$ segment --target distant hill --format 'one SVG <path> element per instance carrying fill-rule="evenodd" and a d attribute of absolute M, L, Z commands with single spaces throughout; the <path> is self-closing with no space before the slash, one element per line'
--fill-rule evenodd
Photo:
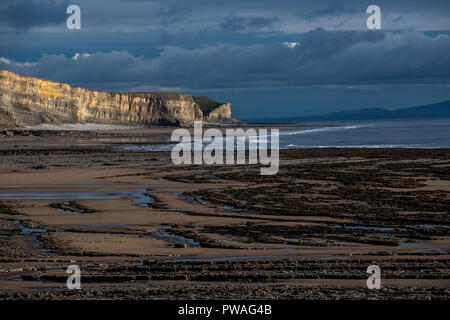
<path fill-rule="evenodd" d="M 393 110 L 388 110 L 381 108 L 371 108 L 338 112 L 302 117 L 276 118 L 266 119 L 262 122 L 286 122 L 290 123 L 295 122 L 322 121 L 356 120 L 367 120 L 390 119 L 406 119 L 429 118 L 450 118 L 450 100 L 438 103 L 414 107 L 404 108 Z"/>

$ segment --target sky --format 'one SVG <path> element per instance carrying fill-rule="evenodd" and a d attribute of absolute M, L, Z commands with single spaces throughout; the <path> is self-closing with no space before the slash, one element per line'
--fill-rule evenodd
<path fill-rule="evenodd" d="M 392 109 L 438 102 L 450 99 L 450 0 L 304 0 L 163 0 L 1 0 L 0 5 L 0 68 L 83 87 L 111 91 L 156 91 L 185 92 L 195 95 L 206 95 L 222 102 L 231 102 L 234 116 L 241 119 L 300 116 L 372 107 Z M 69 5 L 79 5 L 81 12 L 81 30 L 69 30 L 65 24 L 69 15 L 65 12 Z M 367 30 L 366 21 L 370 15 L 366 12 L 368 5 L 379 5 L 381 12 L 381 30 Z"/>

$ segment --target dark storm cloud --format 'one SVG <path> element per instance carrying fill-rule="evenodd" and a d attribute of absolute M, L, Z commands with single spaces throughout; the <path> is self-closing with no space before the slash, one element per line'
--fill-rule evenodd
<path fill-rule="evenodd" d="M 194 89 L 251 88 L 265 87 L 282 88 L 297 86 L 326 85 L 330 86 L 390 84 L 433 83 L 446 84 L 450 83 L 450 56 L 450 39 L 448 35 L 442 35 L 432 38 L 420 32 L 381 32 L 327 31 L 319 28 L 305 34 L 299 39 L 300 45 L 290 48 L 280 43 L 263 44 L 246 46 L 229 44 L 217 44 L 189 50 L 177 47 L 163 47 L 160 55 L 154 58 L 133 55 L 126 51 L 101 52 L 75 58 L 59 55 L 45 55 L 33 65 L 10 64 L 0 63 L 0 67 L 23 73 L 94 88 L 119 89 L 179 88 Z"/>
<path fill-rule="evenodd" d="M 162 23 L 165 25 L 172 24 L 179 21 L 184 18 L 189 14 L 192 12 L 192 8 L 187 6 L 184 4 L 177 5 L 174 4 L 167 6 L 161 8 L 157 11 L 155 16 L 158 18 L 161 18 Z"/>
<path fill-rule="evenodd" d="M 238 16 L 233 12 L 229 14 L 229 16 L 219 25 L 222 30 L 228 32 L 249 31 L 272 30 L 280 26 L 280 21 L 278 18 L 258 17 L 248 17 Z"/>
<path fill-rule="evenodd" d="M 374 46 L 386 37 L 386 34 L 380 31 L 361 32 L 353 31 L 327 31 L 322 28 L 318 28 L 303 35 L 301 41 L 301 48 L 298 49 L 305 60 L 325 60 L 339 54 L 343 51 L 351 48 L 357 45 L 371 44 Z"/>
<path fill-rule="evenodd" d="M 361 15 L 361 13 L 365 13 L 366 8 L 370 5 L 377 5 L 381 8 L 382 12 L 402 14 L 403 13 L 438 13 L 443 14 L 450 9 L 450 2 L 447 0 L 434 0 L 430 1 L 422 0 L 379 0 L 375 1 L 367 0 L 324 0 L 320 1 L 312 0 L 313 1 L 308 0 L 302 1 L 302 5 L 298 6 L 296 14 L 299 18 L 311 21 L 322 19 L 330 19 L 328 18 L 344 15 Z"/>
<path fill-rule="evenodd" d="M 0 5 L 0 24 L 6 24 L 15 28 L 22 29 L 59 24 L 66 18 L 65 8 L 70 4 L 77 4 L 82 8 L 83 25 L 85 29 L 93 28 L 97 32 L 125 32 L 147 29 L 163 31 L 170 28 L 171 32 L 188 33 L 206 30 L 215 30 L 219 32 L 269 32 L 274 30 L 292 33 L 306 32 L 317 27 L 364 30 L 367 6 L 374 3 L 369 0 L 287 0 L 283 1 L 269 0 L 233 0 L 221 1 L 199 0 L 166 0 L 162 1 L 144 0 L 79 0 L 68 2 L 68 0 L 1 0 Z M 448 15 L 450 8 L 450 1 L 435 0 L 431 1 L 409 0 L 377 0 L 376 4 L 381 7 L 383 16 L 383 26 L 388 29 L 399 29 L 442 30 L 450 26 Z"/>
<path fill-rule="evenodd" d="M 66 10 L 69 4 L 68 0 L 19 0 L 15 1 L 7 1 L 0 9 L 0 24 L 6 25 L 17 29 L 24 30 L 34 27 L 40 27 L 52 25 L 58 25 L 64 23 L 67 18 Z"/>
<path fill-rule="evenodd" d="M 364 5 L 349 5 L 349 1 L 327 1 L 323 4 L 318 2 L 315 7 L 309 8 L 305 8 L 301 11 L 297 11 L 296 14 L 299 18 L 304 19 L 308 21 L 315 21 L 321 18 L 328 18 L 332 16 L 337 16 L 347 14 L 354 14 L 364 12 L 363 10 L 365 9 Z"/>

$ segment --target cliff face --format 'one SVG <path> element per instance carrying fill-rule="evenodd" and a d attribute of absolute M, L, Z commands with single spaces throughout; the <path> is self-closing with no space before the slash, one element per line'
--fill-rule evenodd
<path fill-rule="evenodd" d="M 131 93 L 123 92 L 113 93 L 70 86 L 66 84 L 37 78 L 19 75 L 5 70 L 0 70 L 0 126 L 7 127 L 34 125 L 45 123 L 61 124 L 66 123 L 125 123 L 167 125 L 192 125 L 193 121 L 199 120 L 210 121 L 232 121 L 230 103 L 220 104 L 206 110 L 196 103 L 191 95 L 179 93 Z"/>

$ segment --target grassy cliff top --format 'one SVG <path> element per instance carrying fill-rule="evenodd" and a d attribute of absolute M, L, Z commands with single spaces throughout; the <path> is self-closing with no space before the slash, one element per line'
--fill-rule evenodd
<path fill-rule="evenodd" d="M 196 102 L 199 106 L 203 113 L 206 113 L 214 109 L 223 103 L 215 101 L 214 99 L 204 96 L 193 96 L 194 102 Z"/>

